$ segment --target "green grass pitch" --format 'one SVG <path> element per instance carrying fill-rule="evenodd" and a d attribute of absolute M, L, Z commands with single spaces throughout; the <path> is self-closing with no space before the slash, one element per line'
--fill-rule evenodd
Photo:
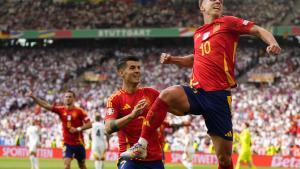
<path fill-rule="evenodd" d="M 30 169 L 30 164 L 29 159 L 23 158 L 13 158 L 1 157 L 0 160 L 0 169 Z M 61 159 L 39 159 L 40 169 L 63 169 L 63 160 Z M 180 164 L 166 164 L 165 167 L 167 169 L 186 169 Z M 116 169 L 116 162 L 105 162 L 104 167 L 104 169 Z M 193 168 L 194 169 L 217 169 L 217 166 L 211 166 L 213 165 L 207 166 L 202 165 L 198 165 Z M 90 169 L 94 169 L 93 161 L 87 160 L 87 168 Z M 76 161 L 77 160 L 73 160 L 71 168 L 74 169 L 78 169 Z M 257 169 L 285 169 L 283 168 L 275 168 L 261 167 L 257 167 Z M 241 169 L 248 169 L 248 167 L 243 167 L 242 165 Z"/>

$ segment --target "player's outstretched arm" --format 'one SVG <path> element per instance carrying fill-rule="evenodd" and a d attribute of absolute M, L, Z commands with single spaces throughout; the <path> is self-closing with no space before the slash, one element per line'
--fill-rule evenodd
<path fill-rule="evenodd" d="M 266 50 L 269 55 L 278 55 L 281 51 L 281 49 L 279 45 L 274 36 L 270 32 L 263 28 L 259 26 L 255 25 L 250 29 L 250 34 L 258 37 L 264 41 L 264 42 L 268 44 L 268 46 Z"/>
<path fill-rule="evenodd" d="M 145 99 L 141 99 L 134 108 L 132 112 L 129 114 L 121 118 L 117 119 L 109 119 L 105 120 L 105 130 L 107 134 L 111 134 L 117 131 L 122 128 L 134 119 L 138 117 L 143 111 L 142 111 L 146 106 L 147 104 Z"/>
<path fill-rule="evenodd" d="M 53 107 L 52 105 L 45 101 L 33 95 L 34 94 L 30 91 L 27 95 L 26 93 L 26 96 L 31 98 L 33 99 L 35 103 L 44 108 L 50 111 L 52 111 Z"/>
<path fill-rule="evenodd" d="M 194 55 L 193 54 L 182 56 L 171 56 L 171 55 L 166 53 L 162 53 L 160 57 L 160 62 L 163 64 L 175 64 L 181 67 L 191 67 L 189 68 L 193 67 L 194 57 Z"/>
<path fill-rule="evenodd" d="M 80 131 L 82 130 L 86 130 L 92 128 L 92 122 L 88 122 L 86 123 L 79 128 L 76 129 Z"/>
<path fill-rule="evenodd" d="M 88 122 L 86 123 L 80 127 L 76 127 L 78 128 L 71 127 L 69 130 L 70 133 L 74 133 L 79 132 L 92 128 L 92 123 L 90 122 Z"/>

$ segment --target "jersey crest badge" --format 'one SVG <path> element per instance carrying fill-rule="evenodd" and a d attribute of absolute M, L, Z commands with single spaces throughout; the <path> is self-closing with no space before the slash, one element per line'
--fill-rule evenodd
<path fill-rule="evenodd" d="M 112 108 L 108 108 L 107 113 L 107 115 L 112 115 L 114 111 L 114 109 Z"/>
<path fill-rule="evenodd" d="M 207 32 L 203 34 L 203 36 L 202 40 L 205 40 L 209 38 L 210 34 L 210 32 Z"/>

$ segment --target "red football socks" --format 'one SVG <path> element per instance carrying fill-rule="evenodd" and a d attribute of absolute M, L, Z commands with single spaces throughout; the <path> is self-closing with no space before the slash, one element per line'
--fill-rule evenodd
<path fill-rule="evenodd" d="M 233 163 L 231 159 L 231 164 L 227 166 L 221 166 L 219 163 L 218 169 L 233 169 Z"/>
<path fill-rule="evenodd" d="M 143 125 L 142 130 L 141 137 L 147 140 L 148 141 L 150 141 L 151 138 L 153 138 L 153 132 L 155 132 L 158 127 L 162 124 L 165 118 L 169 107 L 167 103 L 159 98 L 157 98 L 148 112 L 146 119 L 146 123 Z"/>

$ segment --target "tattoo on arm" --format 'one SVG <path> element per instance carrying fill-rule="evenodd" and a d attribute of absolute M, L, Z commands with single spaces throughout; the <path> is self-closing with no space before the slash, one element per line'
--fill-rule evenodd
<path fill-rule="evenodd" d="M 117 125 L 115 120 L 111 120 L 110 124 L 110 128 L 112 132 L 115 132 L 119 130 L 119 129 Z"/>

